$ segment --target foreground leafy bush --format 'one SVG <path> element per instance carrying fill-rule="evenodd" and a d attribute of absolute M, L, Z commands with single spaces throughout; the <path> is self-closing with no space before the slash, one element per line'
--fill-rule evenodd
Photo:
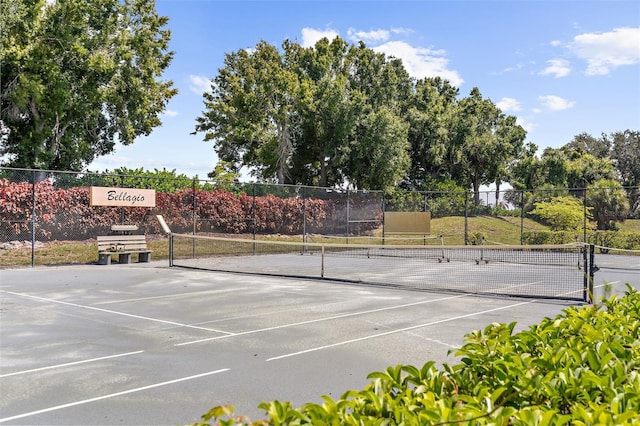
<path fill-rule="evenodd" d="M 370 374 L 372 381 L 364 390 L 348 390 L 338 401 L 325 396 L 323 404 L 309 403 L 296 409 L 289 403 L 276 401 L 260 404 L 269 419 L 253 422 L 243 417 L 233 417 L 233 407 L 215 407 L 203 416 L 200 425 L 413 425 L 471 424 L 476 425 L 627 425 L 640 424 L 640 293 L 629 287 L 624 297 L 604 300 L 601 305 L 568 308 L 554 318 L 548 318 L 524 331 L 513 334 L 515 324 L 491 324 L 483 330 L 468 334 L 462 347 L 456 353 L 462 362 L 452 366 L 446 364 L 439 371 L 431 361 L 420 368 L 407 365 L 401 365 Z"/>

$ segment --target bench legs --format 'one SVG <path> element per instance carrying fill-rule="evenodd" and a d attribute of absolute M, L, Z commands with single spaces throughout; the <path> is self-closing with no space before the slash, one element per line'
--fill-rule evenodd
<path fill-rule="evenodd" d="M 98 264 L 103 265 L 111 265 L 111 258 L 112 254 L 118 254 L 118 264 L 131 264 L 131 253 L 99 253 Z M 146 263 L 150 262 L 151 256 L 151 252 L 138 252 L 138 263 Z"/>
<path fill-rule="evenodd" d="M 150 262 L 151 253 L 149 252 L 140 252 L 138 255 L 138 261 L 147 263 Z"/>

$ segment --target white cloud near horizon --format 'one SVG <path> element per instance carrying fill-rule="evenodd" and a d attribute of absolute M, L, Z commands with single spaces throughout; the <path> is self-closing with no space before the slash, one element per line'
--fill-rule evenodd
<path fill-rule="evenodd" d="M 571 71 L 571 67 L 569 61 L 562 59 L 553 59 L 547 61 L 548 66 L 538 74 L 543 75 L 552 75 L 556 78 L 560 78 L 569 75 Z"/>
<path fill-rule="evenodd" d="M 201 95 L 211 90 L 212 81 L 208 77 L 196 75 L 189 75 L 189 79 L 190 83 L 189 88 L 190 91 L 196 94 Z"/>
<path fill-rule="evenodd" d="M 496 105 L 501 111 L 505 112 L 509 112 L 511 111 L 516 112 L 521 110 L 522 109 L 519 101 L 513 98 L 503 97 L 500 101 L 496 103 Z"/>
<path fill-rule="evenodd" d="M 572 107 L 576 105 L 574 101 L 569 101 L 563 98 L 557 96 L 551 95 L 547 95 L 543 96 L 539 96 L 538 99 L 541 104 L 548 109 L 555 111 L 560 111 L 572 108 Z"/>
<path fill-rule="evenodd" d="M 330 40 L 330 41 L 340 34 L 337 31 L 330 29 L 321 30 L 312 28 L 302 28 L 302 47 L 311 47 L 315 45 L 318 41 L 325 37 Z"/>
<path fill-rule="evenodd" d="M 573 39 L 567 46 L 571 53 L 582 60 L 586 61 L 587 64 L 586 75 L 607 75 L 620 66 L 629 65 L 634 65 L 640 63 L 640 28 L 622 27 L 624 28 L 617 28 L 612 31 L 603 33 L 587 33 L 576 36 Z"/>
<path fill-rule="evenodd" d="M 440 77 L 447 80 L 453 85 L 458 87 L 464 83 L 463 79 L 457 71 L 448 69 L 449 61 L 446 57 L 444 50 L 435 50 L 427 48 L 415 47 L 403 41 L 391 41 L 372 48 L 376 52 L 401 59 L 406 70 L 413 77 L 417 78 Z"/>

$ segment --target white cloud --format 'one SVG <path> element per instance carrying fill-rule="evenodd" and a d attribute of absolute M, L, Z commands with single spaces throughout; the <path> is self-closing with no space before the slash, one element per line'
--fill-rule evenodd
<path fill-rule="evenodd" d="M 513 72 L 524 68 L 524 65 L 521 63 L 519 63 L 514 66 L 505 68 L 501 71 L 505 73 L 509 72 Z M 496 72 L 495 74 L 497 74 Z"/>
<path fill-rule="evenodd" d="M 311 47 L 315 45 L 318 41 L 325 37 L 331 41 L 340 34 L 336 31 L 331 29 L 322 30 L 311 28 L 302 28 L 302 47 Z"/>
<path fill-rule="evenodd" d="M 538 99 L 541 104 L 548 109 L 556 111 L 566 110 L 571 108 L 575 105 L 575 101 L 569 101 L 560 97 L 552 95 L 547 95 L 545 96 L 539 96 Z"/>
<path fill-rule="evenodd" d="M 519 101 L 513 98 L 504 97 L 495 105 L 501 110 L 504 112 L 515 111 L 513 112 L 519 111 L 522 109 Z"/>
<path fill-rule="evenodd" d="M 377 43 L 387 41 L 390 37 L 390 31 L 386 30 L 372 30 L 367 32 L 363 31 L 358 31 L 352 28 L 349 28 L 347 35 L 349 39 L 354 42 L 364 41 L 366 43 L 370 42 L 373 43 Z"/>
<path fill-rule="evenodd" d="M 552 75 L 556 78 L 566 77 L 571 71 L 571 67 L 568 61 L 563 59 L 555 59 L 547 61 L 548 66 L 538 74 L 543 75 Z"/>
<path fill-rule="evenodd" d="M 401 59 L 405 68 L 410 75 L 417 78 L 423 78 L 440 76 L 442 78 L 448 80 L 453 86 L 460 86 L 464 81 L 457 71 L 448 69 L 449 60 L 445 56 L 445 51 L 418 47 L 414 47 L 405 42 L 399 41 L 390 41 L 379 46 L 371 48 L 376 52 Z"/>
<path fill-rule="evenodd" d="M 201 95 L 211 90 L 212 83 L 210 79 L 204 76 L 193 75 L 189 75 L 190 84 L 189 89 L 192 92 Z"/>
<path fill-rule="evenodd" d="M 164 116 L 171 117 L 176 117 L 179 113 L 177 111 L 173 110 L 165 110 L 163 114 Z"/>
<path fill-rule="evenodd" d="M 527 133 L 532 132 L 536 127 L 537 126 L 533 123 L 528 122 L 528 121 L 521 117 L 517 117 L 516 120 L 516 124 L 517 124 L 524 128 Z"/>
<path fill-rule="evenodd" d="M 554 40 L 550 42 L 550 45 L 554 47 L 558 47 L 562 45 L 562 42 L 558 40 Z"/>
<path fill-rule="evenodd" d="M 608 74 L 618 67 L 625 65 L 632 65 L 640 63 L 640 27 L 636 28 L 624 27 L 626 28 L 618 28 L 606 33 L 587 33 L 576 36 L 567 46 L 573 54 L 587 62 L 586 75 L 604 75 Z"/>
<path fill-rule="evenodd" d="M 409 29 L 400 27 L 393 27 L 392 26 L 391 31 L 393 34 L 404 35 L 408 35 L 414 33 L 414 30 Z"/>

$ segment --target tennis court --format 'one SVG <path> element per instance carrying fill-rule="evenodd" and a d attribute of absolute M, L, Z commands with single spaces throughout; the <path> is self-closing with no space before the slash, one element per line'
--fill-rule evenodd
<path fill-rule="evenodd" d="M 464 334 L 494 322 L 517 322 L 519 330 L 581 302 L 563 300 L 482 296 L 470 293 L 440 292 L 322 280 L 227 273 L 168 267 L 165 261 L 146 264 L 99 266 L 93 265 L 7 270 L 0 270 L 0 364 L 0 423 L 38 425 L 188 424 L 215 405 L 235 404 L 237 413 L 263 419 L 258 403 L 276 399 L 295 403 L 320 402 L 322 394 L 338 398 L 345 390 L 365 387 L 367 374 L 397 364 L 421 365 L 427 361 L 457 363 L 456 357 L 447 354 L 461 344 Z M 613 281 L 613 291 L 621 291 L 625 282 L 631 282 L 638 288 L 637 276 L 616 270 L 598 272 L 598 282 Z"/>

